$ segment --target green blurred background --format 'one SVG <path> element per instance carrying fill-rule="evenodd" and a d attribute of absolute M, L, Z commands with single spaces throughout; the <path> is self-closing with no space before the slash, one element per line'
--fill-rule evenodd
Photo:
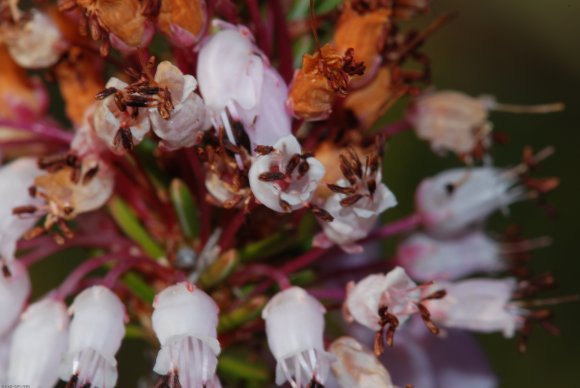
<path fill-rule="evenodd" d="M 564 101 L 568 109 L 561 114 L 534 115 L 492 114 L 495 129 L 509 134 L 510 144 L 494 148 L 493 155 L 497 165 L 503 166 L 518 163 L 523 145 L 532 145 L 536 150 L 548 144 L 556 145 L 557 153 L 542 166 L 541 174 L 560 176 L 562 185 L 548 197 L 559 210 L 557 218 L 549 218 L 534 204 L 526 203 L 513 206 L 510 220 L 497 215 L 488 227 L 499 234 L 510 221 L 518 223 L 526 235 L 532 237 L 551 235 L 554 239 L 553 247 L 536 251 L 533 266 L 539 271 L 552 270 L 561 285 L 552 295 L 580 294 L 580 238 L 578 225 L 580 218 L 580 102 L 580 2 L 576 0 L 492 0 L 486 1 L 434 0 L 433 14 L 420 17 L 416 25 L 426 25 L 436 15 L 450 10 L 458 11 L 459 17 L 429 40 L 425 48 L 432 60 L 434 84 L 440 89 L 456 89 L 473 95 L 492 94 L 501 102 L 529 104 Z M 531 337 L 528 354 L 521 355 L 517 352 L 515 341 L 503 339 L 500 335 L 479 336 L 503 387 L 545 387 L 558 388 L 579 387 L 578 370 L 580 366 L 580 303 L 556 306 L 556 322 L 563 332 L 561 337 L 552 337 L 538 328 Z M 440 158 L 433 155 L 426 144 L 418 141 L 412 133 L 405 133 L 392 140 L 385 159 L 385 181 L 398 197 L 400 205 L 386 216 L 391 219 L 408 214 L 413 210 L 413 191 L 422 178 L 459 163 L 454 157 Z M 151 372 L 145 358 L 153 361 L 155 355 L 140 340 L 126 340 L 118 356 L 120 363 L 119 387 L 137 387 L 137 378 Z M 54 259 L 38 264 L 33 271 L 33 281 L 48 286 L 59 282 L 63 272 L 72 269 L 74 263 L 69 260 L 58 261 Z"/>

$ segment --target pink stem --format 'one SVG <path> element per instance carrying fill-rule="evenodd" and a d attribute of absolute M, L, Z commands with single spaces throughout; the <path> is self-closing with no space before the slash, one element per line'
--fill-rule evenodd
<path fill-rule="evenodd" d="M 186 277 L 182 272 L 178 271 L 173 272 L 170 268 L 161 265 L 147 257 L 133 257 L 124 260 L 108 272 L 105 278 L 102 282 L 102 285 L 112 289 L 122 275 L 132 268 L 143 265 L 148 266 L 157 274 L 165 277 L 169 282 L 180 281 L 185 281 Z"/>
<path fill-rule="evenodd" d="M 330 250 L 326 248 L 313 248 L 297 258 L 287 263 L 281 267 L 281 271 L 287 274 L 293 273 L 311 264 L 317 260 Z"/>
<path fill-rule="evenodd" d="M 260 12 L 260 9 L 257 0 L 246 0 L 246 5 L 247 5 L 250 16 L 255 27 L 256 40 L 258 45 L 263 52 L 269 57 L 271 56 L 271 46 L 269 37 L 267 35 L 265 26 L 264 26 Z"/>
<path fill-rule="evenodd" d="M 387 138 L 393 137 L 395 135 L 403 132 L 411 128 L 410 124 L 407 120 L 403 119 L 403 120 L 391 123 L 377 130 L 376 134 L 381 134 Z"/>
<path fill-rule="evenodd" d="M 34 133 L 69 145 L 73 138 L 73 134 L 65 131 L 61 129 L 42 122 L 33 122 L 17 121 L 4 119 L 0 119 L 0 126 L 15 130 L 26 131 Z"/>
<path fill-rule="evenodd" d="M 331 289 L 308 289 L 308 293 L 318 299 L 331 299 L 340 301 L 344 300 L 346 296 L 346 292 L 344 288 L 335 288 Z"/>
<path fill-rule="evenodd" d="M 292 79 L 293 73 L 293 64 L 292 43 L 284 13 L 279 0 L 268 0 L 268 3 L 272 11 L 276 33 L 278 55 L 280 59 L 279 66 L 279 71 L 284 80 L 288 83 Z"/>
<path fill-rule="evenodd" d="M 421 224 L 422 220 L 421 216 L 418 214 L 414 214 L 381 227 L 373 232 L 366 238 L 360 242 L 363 243 L 392 236 L 398 234 L 410 231 L 415 229 Z"/>
<path fill-rule="evenodd" d="M 245 267 L 241 275 L 236 278 L 235 282 L 238 284 L 243 284 L 245 280 L 246 280 L 254 275 L 262 275 L 266 276 L 277 283 L 280 289 L 284 290 L 291 287 L 291 282 L 283 271 L 281 271 L 274 267 L 268 265 L 262 264 L 252 264 L 246 267 Z"/>
<path fill-rule="evenodd" d="M 243 210 L 240 210 L 236 215 L 229 220 L 228 225 L 225 229 L 221 237 L 219 245 L 223 251 L 228 249 L 231 245 L 237 233 L 244 223 L 246 219 L 246 215 L 245 215 Z"/>
<path fill-rule="evenodd" d="M 195 154 L 193 148 L 185 150 L 188 161 L 195 178 L 197 190 L 197 204 L 200 214 L 200 216 L 203 221 L 201 224 L 200 238 L 202 242 L 206 242 L 211 233 L 211 226 L 212 209 L 205 197 L 207 193 L 204 182 L 205 182 L 205 176 L 199 160 Z"/>

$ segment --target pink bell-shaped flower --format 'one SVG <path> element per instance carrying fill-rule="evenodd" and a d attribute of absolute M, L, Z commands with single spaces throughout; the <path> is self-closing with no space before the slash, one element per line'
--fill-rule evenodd
<path fill-rule="evenodd" d="M 446 237 L 458 235 L 473 224 L 481 223 L 492 213 L 500 209 L 505 209 L 512 203 L 525 198 L 525 190 L 517 184 L 517 180 L 507 171 L 489 167 L 468 168 L 461 168 L 445 171 L 435 176 L 424 180 L 419 186 L 416 193 L 416 202 L 417 210 L 422 217 L 423 222 L 429 232 L 439 237 Z"/>
<path fill-rule="evenodd" d="M 153 328 L 161 344 L 154 368 L 155 373 L 165 376 L 162 381 L 169 387 L 195 388 L 200 387 L 216 388 L 220 386 L 219 381 L 215 375 L 220 347 L 217 337 L 217 328 L 219 308 L 213 300 L 202 290 L 187 282 L 182 282 L 167 288 L 157 295 L 154 302 L 152 320 Z"/>
<path fill-rule="evenodd" d="M 295 136 L 289 135 L 279 140 L 273 147 L 272 151 L 266 154 L 258 155 L 253 162 L 249 172 L 249 179 L 251 190 L 258 201 L 274 211 L 281 212 L 288 212 L 302 208 L 309 202 L 325 172 L 324 166 L 319 161 L 308 154 L 302 154 L 302 149 Z"/>
<path fill-rule="evenodd" d="M 281 385 L 286 381 L 294 388 L 324 385 L 333 356 L 324 350 L 323 340 L 325 307 L 303 289 L 298 287 L 291 287 L 275 295 L 264 308 L 262 316 L 266 323 L 266 333 L 269 347 L 277 362 L 276 373 L 276 384 Z"/>
<path fill-rule="evenodd" d="M 149 108 L 149 115 L 153 132 L 162 140 L 162 145 L 169 150 L 173 150 L 194 145 L 200 131 L 204 129 L 205 123 L 205 106 L 201 97 L 194 92 L 197 87 L 197 81 L 192 75 L 185 75 L 175 66 L 167 61 L 163 61 L 157 66 L 157 70 L 155 76 L 155 80 L 159 87 L 164 87 L 168 88 L 172 99 L 173 109 L 168 119 L 163 118 L 156 107 Z"/>
<path fill-rule="evenodd" d="M 397 255 L 397 261 L 409 274 L 412 278 L 420 281 L 443 280 L 455 280 L 479 272 L 497 272 L 506 268 L 506 263 L 502 255 L 500 245 L 480 230 L 476 230 L 453 239 L 440 240 L 423 233 L 415 233 L 399 245 Z"/>
<path fill-rule="evenodd" d="M 30 279 L 27 271 L 23 264 L 16 260 L 1 263 L 2 271 L 0 274 L 0 312 L 0 338 L 7 334 L 17 320 L 31 291 Z"/>
<path fill-rule="evenodd" d="M 20 158 L 10 163 L 0 167 L 0 197 L 4 203 L 0 207 L 0 257 L 9 260 L 13 259 L 16 248 L 16 244 L 23 234 L 35 224 L 40 216 L 33 214 L 13 214 L 13 209 L 25 205 L 34 205 L 41 204 L 42 200 L 31 198 L 29 194 L 29 188 L 34 185 L 35 178 L 43 173 L 38 167 L 37 162 L 34 158 Z"/>
<path fill-rule="evenodd" d="M 119 349 L 125 333 L 124 321 L 125 317 L 125 309 L 123 303 L 111 290 L 103 286 L 93 286 L 80 293 L 75 299 L 70 309 L 73 315 L 70 327 L 68 349 L 60 369 L 60 378 L 68 382 L 74 387 L 78 386 L 87 387 L 114 387 L 118 378 L 117 365 L 115 355 Z"/>
<path fill-rule="evenodd" d="M 68 326 L 69 320 L 66 307 L 63 302 L 50 299 L 45 299 L 31 305 L 27 308 L 14 332 L 13 340 L 10 355 L 10 365 L 8 373 L 8 381 L 13 383 L 24 382 L 33 387 L 44 388 L 53 387 L 58 380 L 58 369 L 67 347 L 68 335 Z"/>
<path fill-rule="evenodd" d="M 447 293 L 446 297 L 440 300 L 432 300 L 424 302 L 431 312 L 433 320 L 445 327 L 463 329 L 486 333 L 497 332 L 502 332 L 505 337 L 513 337 L 515 333 L 524 323 L 522 316 L 523 310 L 510 302 L 517 287 L 517 281 L 511 277 L 504 279 L 470 279 L 452 283 L 438 282 L 436 287 L 445 289 Z"/>

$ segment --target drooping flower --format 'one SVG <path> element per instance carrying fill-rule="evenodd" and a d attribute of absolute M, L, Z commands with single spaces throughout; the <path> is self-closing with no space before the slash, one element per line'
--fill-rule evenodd
<path fill-rule="evenodd" d="M 16 244 L 23 234 L 35 224 L 39 216 L 32 214 L 13 214 L 15 207 L 17 213 L 20 206 L 32 204 L 32 206 L 40 204 L 42 201 L 30 197 L 29 193 L 29 189 L 34 183 L 35 178 L 43 172 L 38 168 L 36 159 L 30 158 L 20 158 L 6 165 L 0 167 L 0 193 L 3 203 L 0 207 L 0 257 L 9 260 L 13 259 L 16 248 Z"/>
<path fill-rule="evenodd" d="M 389 208 L 396 206 L 397 202 L 392 192 L 381 182 L 380 159 L 377 154 L 368 155 L 364 166 L 355 150 L 349 149 L 348 156 L 340 155 L 340 168 L 344 177 L 333 184 L 326 185 L 334 194 L 327 199 L 323 209 L 334 218 L 332 222 L 322 222 L 324 233 L 316 236 L 314 242 L 316 246 L 328 246 L 332 243 L 339 244 L 346 252 L 360 252 L 363 248 L 355 242 L 366 237 L 375 224 L 380 214 Z"/>
<path fill-rule="evenodd" d="M 487 97 L 474 98 L 462 93 L 451 91 L 441 91 L 437 92 L 424 94 L 417 99 L 412 107 L 408 117 L 410 122 L 414 127 L 418 137 L 429 142 L 434 151 L 439 152 L 451 151 L 460 155 L 471 154 L 479 143 L 484 143 L 492 129 L 491 124 L 488 120 L 488 112 L 491 100 Z"/>
<path fill-rule="evenodd" d="M 7 45 L 8 50 L 13 59 L 22 67 L 31 69 L 44 68 L 54 65 L 59 59 L 68 46 L 64 41 L 61 33 L 55 23 L 45 14 L 37 10 L 31 10 L 29 16 L 20 15 L 13 15 L 13 25 L 9 25 L 3 28 L 0 33 Z"/>
<path fill-rule="evenodd" d="M 157 66 L 157 70 L 155 76 L 155 81 L 160 88 L 167 88 L 172 99 L 173 109 L 169 117 L 162 117 L 157 107 L 149 107 L 149 116 L 153 132 L 162 140 L 162 146 L 169 150 L 192 146 L 196 141 L 198 133 L 205 127 L 205 107 L 202 98 L 194 92 L 197 87 L 197 83 L 194 77 L 190 75 L 183 75 L 179 69 L 168 61 L 163 61 Z"/>
<path fill-rule="evenodd" d="M 409 274 L 412 278 L 420 281 L 441 280 L 454 280 L 480 272 L 497 272 L 507 268 L 507 263 L 502 254 L 500 244 L 492 239 L 479 229 L 456 238 L 443 240 L 434 238 L 424 233 L 416 233 L 398 245 L 397 261 Z"/>
<path fill-rule="evenodd" d="M 471 225 L 481 223 L 492 213 L 500 209 L 505 209 L 512 203 L 525 198 L 525 190 L 517 184 L 515 177 L 506 171 L 490 167 L 460 168 L 445 171 L 433 177 L 423 180 L 416 191 L 416 206 L 423 219 L 424 224 L 429 232 L 438 236 L 451 236 L 459 234 Z"/>
<path fill-rule="evenodd" d="M 262 316 L 266 323 L 266 333 L 270 349 L 277 362 L 276 373 L 276 384 L 281 385 L 286 381 L 294 388 L 324 385 L 333 356 L 324 351 L 323 338 L 325 308 L 314 298 L 301 288 L 297 287 L 291 287 L 275 295 L 264 308 Z"/>
<path fill-rule="evenodd" d="M 30 279 L 27 271 L 23 264 L 16 260 L 5 262 L 0 262 L 2 269 L 2 273 L 0 273 L 0 310 L 2 313 L 0 316 L 0 338 L 7 334 L 7 333 L 16 322 L 23 308 L 31 290 Z"/>
<path fill-rule="evenodd" d="M 328 350 L 336 357 L 336 361 L 331 364 L 332 371 L 336 378 L 339 386 L 342 388 L 356 387 L 361 388 L 394 388 L 389 372 L 377 358 L 374 353 L 361 344 L 352 337 L 341 337 L 332 342 Z"/>
<path fill-rule="evenodd" d="M 58 379 L 59 366 L 67 347 L 68 333 L 68 318 L 66 306 L 62 302 L 51 299 L 46 299 L 30 305 L 24 313 L 14 333 L 10 356 L 10 367 L 7 375 L 9 382 L 21 382 L 25 381 L 34 387 L 45 388 L 53 387 Z"/>
<path fill-rule="evenodd" d="M 523 325 L 522 310 L 510 302 L 517 288 L 517 282 L 514 278 L 498 279 L 482 279 L 470 279 L 452 283 L 444 282 L 438 282 L 438 287 L 443 287 L 447 292 L 447 296 L 440 300 L 430 300 L 425 303 L 432 314 L 433 320 L 444 327 L 465 329 L 484 333 L 501 332 L 507 337 L 512 337 L 519 328 Z"/>
<path fill-rule="evenodd" d="M 444 297 L 444 293 L 440 291 L 428 293 L 427 287 L 419 286 L 408 277 L 403 268 L 397 267 L 386 274 L 374 274 L 368 276 L 357 283 L 351 282 L 347 285 L 347 297 L 344 303 L 343 310 L 346 320 L 350 322 L 355 321 L 371 329 L 376 331 L 374 349 L 376 354 L 381 354 L 383 350 L 383 335 L 388 345 L 392 347 L 394 334 L 398 327 L 402 325 L 414 314 L 419 313 L 430 331 L 437 335 L 438 329 L 432 322 L 428 311 L 422 303 L 427 300 Z"/>
<path fill-rule="evenodd" d="M 150 122 L 146 111 L 129 107 L 119 103 L 115 93 L 112 93 L 98 102 L 94 115 L 94 123 L 95 133 L 114 151 L 118 153 L 122 153 L 124 149 L 129 149 L 141 142 L 144 137 L 150 130 Z M 125 89 L 128 84 L 114 77 L 107 82 L 105 90 L 117 91 Z"/>
<path fill-rule="evenodd" d="M 115 357 L 125 333 L 124 321 L 125 317 L 125 309 L 120 299 L 111 291 L 107 288 L 102 286 L 93 286 L 80 293 L 75 299 L 70 309 L 73 314 L 69 329 L 68 349 L 60 369 L 60 378 L 70 382 L 72 386 L 93 387 L 114 387 L 117 380 L 117 363 Z"/>
<path fill-rule="evenodd" d="M 206 5 L 204 0 L 162 0 L 157 19 L 157 24 L 159 28 L 168 38 L 172 43 L 178 46 L 189 47 L 196 43 L 200 38 L 205 30 L 207 19 Z"/>
<path fill-rule="evenodd" d="M 324 166 L 309 154 L 303 154 L 300 144 L 294 136 L 290 135 L 279 140 L 268 153 L 257 156 L 252 165 L 249 172 L 249 180 L 252 191 L 257 200 L 269 208 L 278 212 L 289 212 L 304 207 L 310 200 L 319 182 L 324 175 Z"/>
<path fill-rule="evenodd" d="M 189 388 L 204 387 L 213 388 L 217 386 L 215 374 L 220 347 L 217 337 L 217 328 L 219 308 L 213 300 L 207 294 L 190 283 L 182 282 L 167 288 L 157 295 L 154 302 L 152 320 L 153 328 L 161 344 L 154 370 L 158 374 L 165 376 L 163 379 L 165 386 Z"/>

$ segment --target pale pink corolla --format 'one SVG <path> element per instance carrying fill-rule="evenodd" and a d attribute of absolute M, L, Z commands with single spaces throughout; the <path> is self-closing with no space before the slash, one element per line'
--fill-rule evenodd
<path fill-rule="evenodd" d="M 508 171 L 490 167 L 480 167 L 476 168 L 462 168 L 447 170 L 433 177 L 423 180 L 416 191 L 416 207 L 427 230 L 434 235 L 446 237 L 458 235 L 474 224 L 481 224 L 489 215 L 498 210 L 505 210 L 512 203 L 525 198 L 525 191 Z"/>
<path fill-rule="evenodd" d="M 388 312 L 396 316 L 400 326 L 404 324 L 410 316 L 418 312 L 417 304 L 421 301 L 424 291 L 406 274 L 404 268 L 397 267 L 386 274 L 372 274 L 356 283 L 350 282 L 347 287 L 347 296 L 344 305 L 344 310 L 347 321 L 355 321 L 373 330 L 377 331 L 382 329 L 381 318 L 379 310 L 386 307 Z"/>
<path fill-rule="evenodd" d="M 125 129 L 130 133 L 132 145 L 136 145 L 141 142 L 150 129 L 150 121 L 146 111 L 143 109 L 139 109 L 136 117 L 134 119 L 129 111 L 121 111 L 115 102 L 115 95 L 111 94 L 102 100 L 97 102 L 97 106 L 93 117 L 95 133 L 105 142 L 112 151 L 119 153 L 124 153 L 123 145 L 118 134 L 120 129 Z M 106 88 L 115 88 L 118 90 L 124 89 L 128 86 L 125 82 L 113 77 L 106 83 Z"/>
<path fill-rule="evenodd" d="M 323 209 L 335 218 L 332 222 L 322 222 L 323 233 L 316 236 L 314 240 L 314 245 L 323 247 L 331 245 L 333 243 L 337 244 L 347 252 L 353 253 L 362 251 L 362 247 L 355 242 L 366 237 L 375 225 L 378 218 L 382 212 L 397 205 L 397 201 L 394 195 L 384 183 L 378 183 L 375 190 L 371 195 L 366 188 L 358 193 L 362 197 L 352 205 L 346 206 L 340 203 L 350 195 L 339 193 L 332 194 L 326 201 Z M 346 187 L 348 183 L 346 179 L 342 179 L 337 182 L 337 186 Z M 377 178 L 380 182 L 381 174 L 377 174 Z"/>
<path fill-rule="evenodd" d="M 85 113 L 81 126 L 76 129 L 70 147 L 71 151 L 81 158 L 89 154 L 99 154 L 108 148 L 106 143 L 99 137 L 95 131 L 94 122 L 94 115 L 96 107 L 96 104 L 92 104 Z"/>
<path fill-rule="evenodd" d="M 0 265 L 5 266 L 0 274 L 0 312 L 0 338 L 8 333 L 16 322 L 23 308 L 31 290 L 30 279 L 27 271 L 23 264 L 16 260 L 0 263 Z"/>
<path fill-rule="evenodd" d="M 394 388 L 390 375 L 386 368 L 377 358 L 373 352 L 351 337 L 341 337 L 333 341 L 329 348 L 329 352 L 333 354 L 337 359 L 330 366 L 340 388 Z"/>
<path fill-rule="evenodd" d="M 5 376 L 7 376 L 8 371 L 10 354 L 10 350 L 12 342 L 12 332 L 9 332 L 0 337 L 0 383 L 5 383 Z"/>
<path fill-rule="evenodd" d="M 182 282 L 167 288 L 156 296 L 153 307 L 152 325 L 161 345 L 154 368 L 154 372 L 168 377 L 166 381 L 173 388 L 172 382 L 178 377 L 180 385 L 175 385 L 183 388 L 210 387 L 218 386 L 219 382 L 215 375 L 220 347 L 217 337 L 217 329 L 219 308 L 210 296 L 190 283 Z"/>
<path fill-rule="evenodd" d="M 124 321 L 125 317 L 125 309 L 120 299 L 108 288 L 101 286 L 93 286 L 80 293 L 75 299 L 70 309 L 73 317 L 69 327 L 69 334 L 68 349 L 60 368 L 60 378 L 66 381 L 73 379 L 81 386 L 94 387 L 114 387 L 118 378 L 117 365 L 115 355 L 119 349 L 125 333 Z"/>
<path fill-rule="evenodd" d="M 0 257 L 11 261 L 14 257 L 17 242 L 27 230 L 34 226 L 40 216 L 32 214 L 17 215 L 13 214 L 13 209 L 20 206 L 27 205 L 37 205 L 42 203 L 41 200 L 33 198 L 29 195 L 29 188 L 34 185 L 35 178 L 43 173 L 38 167 L 37 162 L 34 158 L 20 158 L 0 168 L 0 198 L 2 198 L 2 204 L 0 207 Z"/>
<path fill-rule="evenodd" d="M 15 27 L 6 33 L 5 40 L 9 52 L 12 58 L 21 66 L 25 68 L 35 69 L 48 67 L 54 65 L 60 58 L 67 46 L 60 31 L 54 22 L 45 14 L 37 10 L 30 11 L 30 19 Z"/>
<path fill-rule="evenodd" d="M 161 117 L 156 107 L 149 108 L 149 116 L 153 132 L 162 140 L 161 145 L 168 150 L 173 150 L 194 145 L 198 135 L 205 125 L 205 106 L 203 101 L 200 96 L 195 93 L 197 86 L 197 82 L 193 76 L 189 75 L 185 75 L 175 66 L 166 60 L 158 64 L 155 76 L 155 82 L 161 87 L 167 87 L 171 95 L 173 106 L 174 107 L 168 119 Z"/>
<path fill-rule="evenodd" d="M 479 229 L 452 239 L 437 239 L 423 233 L 415 233 L 400 244 L 397 251 L 397 261 L 407 272 L 412 278 L 420 281 L 443 280 L 453 280 L 481 272 L 495 272 L 505 269 L 506 265 L 499 243 L 492 239 Z"/>
<path fill-rule="evenodd" d="M 268 154 L 256 156 L 249 171 L 249 181 L 251 189 L 255 197 L 260 203 L 277 212 L 287 212 L 299 209 L 308 204 L 325 172 L 324 166 L 316 159 L 308 155 L 303 155 L 301 147 L 297 140 L 294 136 L 290 135 L 281 139 L 273 146 L 274 150 Z M 281 174 L 277 177 L 273 174 Z"/>
<path fill-rule="evenodd" d="M 446 327 L 463 329 L 486 333 L 497 332 L 502 332 L 505 337 L 512 337 L 523 323 L 522 310 L 510 302 L 517 287 L 517 281 L 511 277 L 504 279 L 471 279 L 455 282 L 438 282 L 437 286 L 446 290 L 447 294 L 444 299 L 426 301 L 425 303 L 432 315 L 434 321 Z"/>
<path fill-rule="evenodd" d="M 8 374 L 8 381 L 13 383 L 26 381 L 31 387 L 46 388 L 53 387 L 58 380 L 58 370 L 67 347 L 68 335 L 68 317 L 66 305 L 62 302 L 51 299 L 46 299 L 29 306 L 23 314 L 14 332 L 10 356 L 10 364 Z"/>
<path fill-rule="evenodd" d="M 293 388 L 306 387 L 316 383 L 324 385 L 327 378 L 330 364 L 334 357 L 324 350 L 323 338 L 325 309 L 320 302 L 308 294 L 304 289 L 297 287 L 291 287 L 275 295 L 264 308 L 262 316 L 266 324 L 266 335 L 270 349 L 277 362 L 276 373 L 276 385 L 282 385 L 287 380 Z"/>
<path fill-rule="evenodd" d="M 460 154 L 470 154 L 480 142 L 484 141 L 491 130 L 491 125 L 488 121 L 488 111 L 492 102 L 489 97 L 474 98 L 462 93 L 453 91 L 430 92 L 421 96 L 415 101 L 408 118 L 410 122 L 414 127 L 418 137 L 429 142 L 434 151 L 439 152 L 451 151 Z"/>

